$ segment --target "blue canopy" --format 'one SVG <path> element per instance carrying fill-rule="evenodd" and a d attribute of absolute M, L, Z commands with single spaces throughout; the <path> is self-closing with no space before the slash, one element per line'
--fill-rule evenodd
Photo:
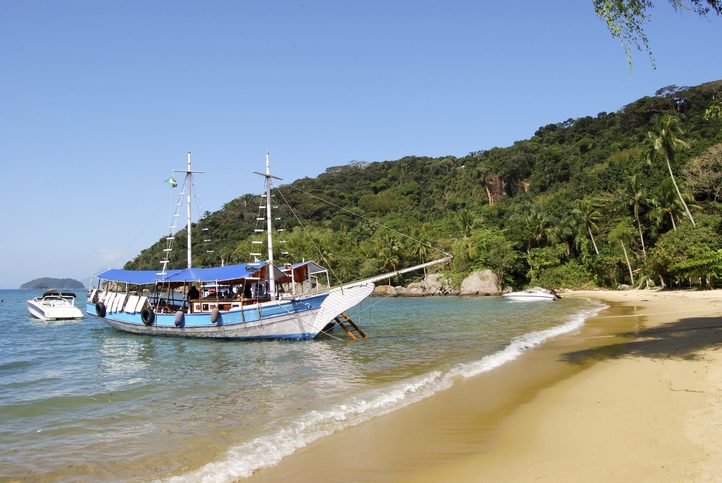
<path fill-rule="evenodd" d="M 163 280 L 163 282 L 209 282 L 235 280 L 245 278 L 251 276 L 265 266 L 266 262 L 251 263 L 236 265 L 230 265 L 221 267 L 203 268 L 193 268 L 180 270 L 173 274 L 168 274 Z"/>
<path fill-rule="evenodd" d="M 105 280 L 122 282 L 136 284 L 151 284 L 162 281 L 163 277 L 158 270 L 133 270 L 111 269 L 97 275 L 97 278 Z M 165 272 L 165 276 L 178 272 L 180 270 L 170 270 Z"/>
<path fill-rule="evenodd" d="M 251 276 L 265 266 L 266 262 L 255 262 L 238 265 L 230 265 L 222 267 L 181 269 L 167 270 L 164 275 L 155 270 L 133 270 L 111 269 L 97 275 L 98 279 L 144 285 L 145 284 L 163 283 L 204 282 L 225 281 L 245 278 Z"/>

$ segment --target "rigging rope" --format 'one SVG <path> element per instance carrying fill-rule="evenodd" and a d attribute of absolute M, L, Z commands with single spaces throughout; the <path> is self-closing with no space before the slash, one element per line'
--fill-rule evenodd
<path fill-rule="evenodd" d="M 331 264 L 328 260 L 323 253 L 320 248 L 313 239 L 307 230 L 305 226 L 291 206 L 279 188 L 277 186 L 276 190 L 280 195 L 283 200 L 290 210 L 296 220 L 297 221 L 312 244 L 317 251 L 321 260 L 323 260 L 329 270 L 337 281 L 341 281 L 337 275 L 331 266 Z"/>
<path fill-rule="evenodd" d="M 390 231 L 402 237 L 409 239 L 435 251 L 441 253 L 445 256 L 452 256 L 452 255 L 423 241 L 401 232 L 385 225 L 375 220 L 366 217 L 360 214 L 336 204 L 319 196 L 304 190 L 292 184 L 286 185 L 287 186 L 298 191 L 329 205 L 333 206 L 345 212 L 360 218 L 368 222 Z M 280 187 L 275 189 L 280 193 Z"/>

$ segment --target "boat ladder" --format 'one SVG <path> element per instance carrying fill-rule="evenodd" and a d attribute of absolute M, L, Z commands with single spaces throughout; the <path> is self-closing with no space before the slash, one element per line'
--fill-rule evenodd
<path fill-rule="evenodd" d="M 347 312 L 343 312 L 338 316 L 334 318 L 336 322 L 352 340 L 367 339 L 367 335 L 358 327 L 346 313 Z"/>

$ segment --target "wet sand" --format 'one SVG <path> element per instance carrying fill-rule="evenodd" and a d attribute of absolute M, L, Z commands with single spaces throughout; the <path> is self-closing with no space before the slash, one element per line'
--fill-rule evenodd
<path fill-rule="evenodd" d="M 712 482 L 722 464 L 722 451 L 716 448 L 722 421 L 722 292 L 628 292 L 578 292 L 572 296 L 592 297 L 603 301 L 611 307 L 588 321 L 579 331 L 552 339 L 502 367 L 469 379 L 457 381 L 452 388 L 418 403 L 324 438 L 289 456 L 273 467 L 260 470 L 250 479 L 260 481 L 533 481 L 678 481 L 686 479 Z"/>

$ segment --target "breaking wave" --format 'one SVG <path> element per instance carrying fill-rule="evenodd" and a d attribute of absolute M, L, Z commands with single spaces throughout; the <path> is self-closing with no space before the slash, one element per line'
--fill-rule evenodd
<path fill-rule="evenodd" d="M 170 478 L 169 482 L 227 482 L 250 476 L 259 469 L 275 465 L 285 457 L 321 438 L 341 430 L 412 404 L 451 387 L 455 379 L 472 377 L 490 371 L 518 358 L 525 352 L 554 337 L 577 330 L 582 327 L 586 319 L 595 315 L 606 307 L 602 305 L 573 314 L 566 323 L 548 329 L 531 332 L 515 338 L 503 349 L 483 357 L 477 361 L 457 364 L 446 371 L 434 371 L 379 389 L 371 390 L 352 398 L 345 403 L 329 409 L 309 412 L 274 433 L 264 435 L 230 448 L 221 460 L 209 463 L 194 471 Z"/>

